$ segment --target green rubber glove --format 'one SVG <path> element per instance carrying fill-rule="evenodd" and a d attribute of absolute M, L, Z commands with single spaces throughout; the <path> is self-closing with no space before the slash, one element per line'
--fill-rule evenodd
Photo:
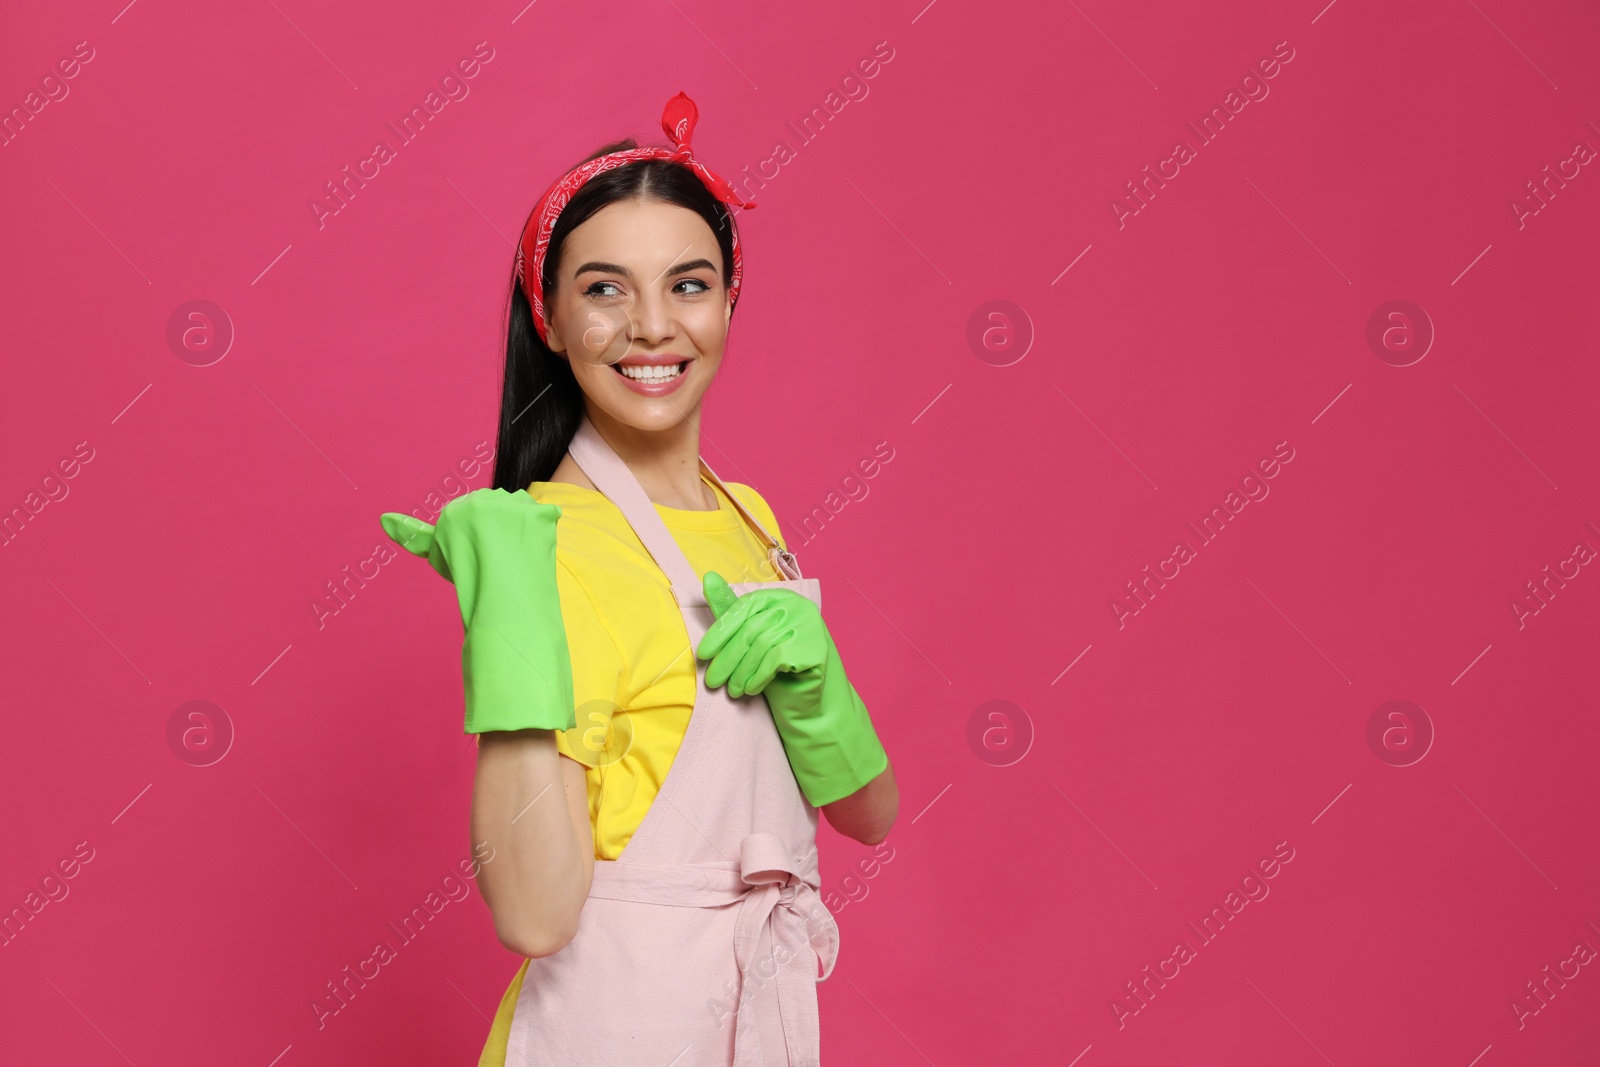
<path fill-rule="evenodd" d="M 764 694 L 797 781 L 809 802 L 818 807 L 851 795 L 882 773 L 888 766 L 888 757 L 874 730 L 869 713 L 843 671 L 841 659 L 814 601 L 781 586 L 736 594 L 716 571 L 708 571 L 703 578 L 704 593 L 715 617 L 695 652 L 699 659 L 709 659 L 704 677 L 709 688 L 726 684 L 729 695 Z"/>
<path fill-rule="evenodd" d="M 555 557 L 559 506 L 539 503 L 528 492 L 484 488 L 446 503 L 435 526 L 401 513 L 384 513 L 380 520 L 389 537 L 413 554 L 426 559 L 438 573 L 455 585 L 465 632 L 462 654 L 466 733 L 533 728 L 563 730 L 575 727 L 575 707 L 568 646 L 560 609 Z"/>

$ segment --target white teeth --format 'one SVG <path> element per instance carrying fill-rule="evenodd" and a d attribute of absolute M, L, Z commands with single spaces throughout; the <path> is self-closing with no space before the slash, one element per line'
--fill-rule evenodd
<path fill-rule="evenodd" d="M 650 366 L 617 364 L 617 369 L 623 374 L 635 380 L 650 382 L 660 382 L 670 380 L 678 376 L 680 372 L 680 364 L 676 364 L 664 366 Z"/>

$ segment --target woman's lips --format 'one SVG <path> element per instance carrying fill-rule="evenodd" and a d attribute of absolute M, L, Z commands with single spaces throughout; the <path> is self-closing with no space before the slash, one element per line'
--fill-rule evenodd
<path fill-rule="evenodd" d="M 676 391 L 687 377 L 690 360 L 671 365 L 681 368 L 673 377 L 659 381 L 641 381 L 630 377 L 621 370 L 621 364 L 613 364 L 613 370 L 628 388 L 640 395 L 650 397 L 659 397 L 668 395 Z"/>

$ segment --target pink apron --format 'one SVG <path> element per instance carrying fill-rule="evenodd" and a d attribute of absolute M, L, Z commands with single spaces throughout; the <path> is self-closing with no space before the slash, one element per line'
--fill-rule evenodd
<path fill-rule="evenodd" d="M 831 972 L 838 950 L 838 928 L 820 898 L 815 834 L 819 815 L 801 794 L 763 696 L 734 697 L 704 684 L 704 661 L 696 659 L 697 695 L 687 729 L 668 775 L 642 822 L 616 861 L 595 860 L 592 887 L 573 940 L 558 953 L 529 961 L 510 1025 L 507 1067 L 817 1067 L 820 1038 L 815 984 Z M 698 577 L 633 474 L 585 417 L 568 450 L 576 463 L 623 515 L 668 580 L 684 621 L 689 657 L 714 619 Z M 802 578 L 793 555 L 783 550 L 732 492 L 726 493 L 766 545 L 784 585 L 820 604 L 819 580 Z M 740 581 L 730 587 L 740 595 L 773 583 Z M 700 467 L 717 485 L 722 484 L 702 458 Z"/>

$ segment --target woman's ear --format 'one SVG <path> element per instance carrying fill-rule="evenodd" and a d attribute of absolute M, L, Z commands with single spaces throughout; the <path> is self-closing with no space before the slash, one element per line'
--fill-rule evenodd
<path fill-rule="evenodd" d="M 565 350 L 566 346 L 560 335 L 560 331 L 554 322 L 546 322 L 546 328 L 547 338 L 546 345 L 552 352 L 564 359 L 568 358 Z"/>

